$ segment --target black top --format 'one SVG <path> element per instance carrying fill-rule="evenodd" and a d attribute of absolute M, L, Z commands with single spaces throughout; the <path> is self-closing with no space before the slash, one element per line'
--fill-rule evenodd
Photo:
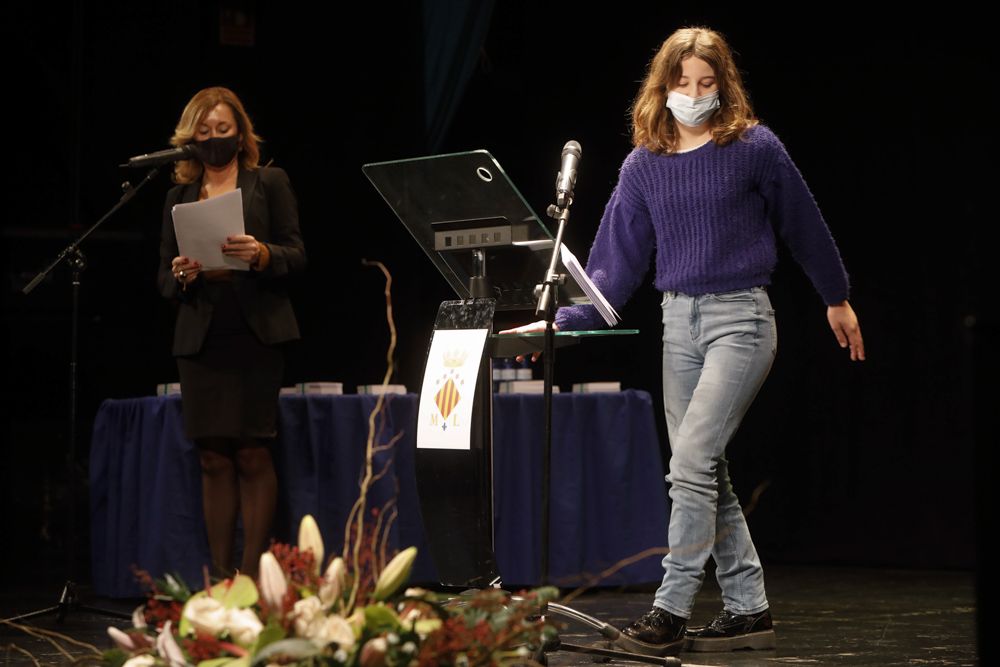
<path fill-rule="evenodd" d="M 253 170 L 240 169 L 236 185 L 242 192 L 245 232 L 268 246 L 270 260 L 265 270 L 233 271 L 233 285 L 240 307 L 249 327 L 262 343 L 270 345 L 299 338 L 299 330 L 283 280 L 291 273 L 301 272 L 306 267 L 306 257 L 299 227 L 297 202 L 286 173 L 282 169 L 272 167 Z M 179 253 L 171 212 L 175 204 L 198 201 L 200 182 L 175 186 L 167 194 L 164 208 L 158 279 L 159 288 L 164 297 L 180 300 L 173 346 L 174 356 L 194 355 L 200 351 L 212 319 L 212 305 L 203 296 L 203 280 L 199 278 L 182 291 L 171 270 L 171 262 Z"/>

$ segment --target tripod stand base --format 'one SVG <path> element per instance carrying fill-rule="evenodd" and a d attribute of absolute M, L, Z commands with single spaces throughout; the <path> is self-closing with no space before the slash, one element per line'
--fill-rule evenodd
<path fill-rule="evenodd" d="M 610 640 L 588 645 L 581 645 L 563 642 L 557 637 L 546 642 L 536 652 L 533 656 L 534 661 L 543 665 L 547 664 L 546 654 L 556 651 L 564 651 L 591 655 L 594 663 L 607 663 L 614 659 L 658 665 L 666 667 L 677 667 L 683 665 L 679 658 L 671 656 L 652 656 L 616 649 Z"/>
<path fill-rule="evenodd" d="M 5 620 L 14 623 L 25 620 L 55 613 L 58 622 L 63 622 L 70 611 L 84 611 L 127 620 L 131 619 L 130 615 L 121 612 L 79 604 L 76 585 L 73 581 L 66 581 L 57 604 L 53 606 L 13 617 Z"/>
<path fill-rule="evenodd" d="M 595 662 L 608 662 L 613 659 L 624 660 L 660 665 L 667 667 L 681 666 L 682 662 L 679 658 L 671 656 L 653 656 L 635 653 L 614 648 L 612 642 L 620 636 L 620 631 L 613 626 L 570 607 L 555 603 L 547 603 L 545 613 L 549 612 L 570 618 L 589 626 L 598 632 L 606 641 L 593 645 L 586 646 L 561 642 L 558 638 L 542 646 L 541 653 L 546 653 L 558 650 L 593 655 Z"/>
<path fill-rule="evenodd" d="M 651 656 L 596 646 L 584 646 L 559 642 L 558 650 L 562 650 L 570 652 L 594 655 L 594 662 L 608 662 L 614 659 L 648 663 L 670 667 L 681 666 L 682 662 L 679 658 L 671 656 Z"/>

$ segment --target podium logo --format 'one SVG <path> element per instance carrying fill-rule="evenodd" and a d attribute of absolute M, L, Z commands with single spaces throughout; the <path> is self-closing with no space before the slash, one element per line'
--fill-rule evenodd
<path fill-rule="evenodd" d="M 460 348 L 449 348 L 442 353 L 442 365 L 446 370 L 436 383 L 439 387 L 433 398 L 439 414 L 431 414 L 431 424 L 447 430 L 449 426 L 457 427 L 459 414 L 457 408 L 462 399 L 462 389 L 465 383 L 462 370 L 469 356 L 468 350 Z"/>

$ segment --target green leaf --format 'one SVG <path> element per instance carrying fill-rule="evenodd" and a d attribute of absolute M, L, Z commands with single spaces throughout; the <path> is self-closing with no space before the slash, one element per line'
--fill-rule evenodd
<path fill-rule="evenodd" d="M 511 615 L 510 610 L 504 609 L 495 614 L 491 617 L 489 617 L 489 625 L 494 632 L 498 632 L 509 623 Z"/>
<path fill-rule="evenodd" d="M 255 655 L 267 646 L 285 638 L 285 632 L 283 628 L 272 620 L 262 629 L 250 650 L 251 655 Z"/>
<path fill-rule="evenodd" d="M 382 604 L 370 605 L 364 608 L 365 624 L 365 629 L 377 634 L 388 631 L 397 631 L 400 627 L 399 618 L 391 608 Z"/>
<path fill-rule="evenodd" d="M 167 573 L 159 583 L 160 589 L 174 599 L 184 603 L 190 597 L 192 593 L 182 577 L 178 574 L 171 574 Z"/>
<path fill-rule="evenodd" d="M 229 656 L 228 657 L 216 658 L 202 661 L 197 664 L 197 667 L 220 667 L 223 665 L 227 665 L 231 667 L 235 667 L 236 661 L 242 659 Z"/>
<path fill-rule="evenodd" d="M 547 602 L 559 599 L 559 591 L 557 587 L 551 586 L 544 586 L 534 590 L 538 597 L 538 602 Z"/>
<path fill-rule="evenodd" d="M 214 658 L 197 663 L 197 667 L 249 667 L 250 663 L 249 658 L 245 656 L 241 657 L 230 657 Z"/>
<path fill-rule="evenodd" d="M 129 659 L 130 655 L 124 651 L 118 648 L 117 648 L 107 650 L 102 653 L 102 658 L 107 667 L 120 667 Z"/>
<path fill-rule="evenodd" d="M 253 580 L 248 576 L 240 574 L 229 580 L 224 581 L 211 587 L 210 593 L 213 598 L 220 601 L 227 609 L 248 607 L 256 603 L 259 597 L 258 592 Z"/>
<path fill-rule="evenodd" d="M 434 618 L 436 619 L 425 619 L 417 620 L 414 624 L 414 629 L 420 636 L 427 636 L 440 628 L 443 624 L 441 619 Z"/>
<path fill-rule="evenodd" d="M 266 665 L 272 656 L 286 656 L 295 660 L 303 660 L 319 654 L 321 649 L 307 639 L 297 638 L 288 638 L 270 644 L 254 657 L 253 662 L 254 667 L 261 665 Z"/>

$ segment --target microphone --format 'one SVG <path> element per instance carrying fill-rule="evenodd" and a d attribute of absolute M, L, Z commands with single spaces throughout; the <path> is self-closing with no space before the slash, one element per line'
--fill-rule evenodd
<path fill-rule="evenodd" d="M 572 203 L 573 189 L 575 185 L 578 163 L 582 155 L 582 149 L 578 141 L 570 140 L 565 145 L 562 152 L 561 169 L 557 176 L 556 188 L 557 206 L 562 208 Z"/>
<path fill-rule="evenodd" d="M 121 167 L 136 168 L 153 167 L 178 161 L 196 158 L 200 159 L 197 147 L 194 143 L 182 145 L 182 146 L 141 155 L 130 158 L 127 163 L 120 165 Z"/>

